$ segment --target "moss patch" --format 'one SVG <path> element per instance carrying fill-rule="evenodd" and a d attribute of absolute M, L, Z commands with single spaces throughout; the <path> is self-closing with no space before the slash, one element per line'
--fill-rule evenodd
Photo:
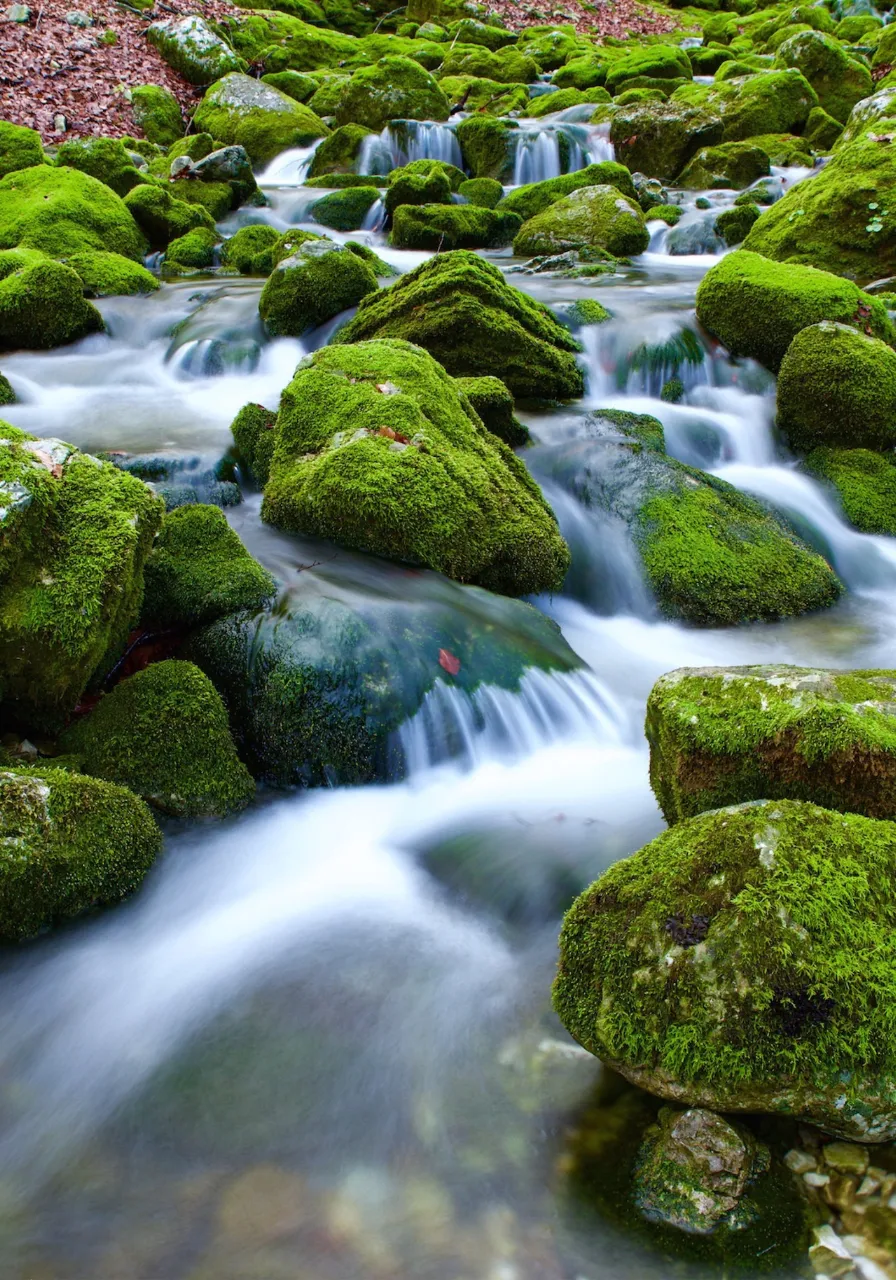
<path fill-rule="evenodd" d="M 147 246 L 128 209 L 114 192 L 102 182 L 79 170 L 41 165 L 9 174 L 0 181 L 0 249 L 20 247 L 37 249 L 55 257 L 63 257 L 87 250 L 112 251 L 141 262 Z"/>

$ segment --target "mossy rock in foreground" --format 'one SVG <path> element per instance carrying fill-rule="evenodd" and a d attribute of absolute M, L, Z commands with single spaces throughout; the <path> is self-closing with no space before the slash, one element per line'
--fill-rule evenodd
<path fill-rule="evenodd" d="M 363 301 L 355 317 L 336 335 L 335 343 L 362 341 L 371 338 L 403 338 L 424 348 L 454 376 L 498 376 L 517 398 L 572 399 L 584 394 L 583 377 L 573 355 L 580 345 L 546 307 L 509 285 L 497 268 L 474 253 L 463 250 L 440 254 L 400 278 L 393 286 Z"/>
<path fill-rule="evenodd" d="M 839 813 L 796 801 L 762 801 L 706 813 L 671 828 L 630 858 L 614 865 L 578 898 L 564 919 L 553 1005 L 569 1031 L 584 1046 L 631 1081 L 666 1099 L 725 1112 L 757 1111 L 788 1113 L 842 1137 L 873 1142 L 893 1140 L 896 1128 L 896 824 Z"/>
<path fill-rule="evenodd" d="M 59 769 L 43 768 L 24 771 L 0 770 L 0 939 L 9 942 L 25 939 L 62 920 L 72 918 L 93 907 L 117 902 L 137 887 L 161 850 L 162 836 L 144 802 L 124 788 Z"/>
<path fill-rule="evenodd" d="M 324 347 L 302 363 L 281 398 L 274 449 L 262 510 L 262 519 L 288 531 L 332 539 L 344 546 L 440 571 L 453 578 L 513 596 L 560 588 L 569 566 L 569 553 L 552 513 L 522 463 L 486 429 L 455 382 L 424 349 L 396 339 Z"/>
<path fill-rule="evenodd" d="M 0 351 L 24 348 L 47 350 L 104 330 L 104 321 L 96 308 L 84 298 L 81 278 L 73 268 L 47 258 L 10 274 L 0 281 Z"/>
<path fill-rule="evenodd" d="M 650 237 L 639 205 L 621 194 L 614 186 L 596 185 L 579 189 L 553 203 L 522 226 L 514 241 L 514 255 L 526 257 L 550 255 L 583 248 L 598 248 L 616 257 L 636 256 L 647 249 Z"/>
<path fill-rule="evenodd" d="M 812 451 L 804 461 L 804 469 L 832 487 L 847 519 L 862 532 L 896 537 L 896 460 L 892 453 L 879 454 L 866 449 L 842 449 L 820 448 Z"/>
<path fill-rule="evenodd" d="M 0 181 L 0 249 L 20 247 L 39 250 L 53 257 L 63 257 L 89 250 L 114 252 L 141 263 L 146 249 L 144 238 L 123 200 L 104 183 L 77 168 L 38 166 L 10 173 Z"/>
<path fill-rule="evenodd" d="M 437 204 L 422 205 L 402 204 L 395 211 L 390 241 L 393 246 L 401 249 L 447 251 L 458 249 L 497 248 L 509 245 L 521 226 L 519 217 L 514 214 L 471 205 Z"/>
<path fill-rule="evenodd" d="M 82 771 L 126 787 L 163 812 L 180 817 L 219 817 L 246 807 L 255 794 L 254 781 L 237 756 L 222 701 L 206 675 L 190 662 L 167 660 L 152 665 L 126 679 L 102 699 L 92 713 L 66 733 L 60 741 L 61 749 L 78 757 Z"/>
<path fill-rule="evenodd" d="M 646 732 L 651 749 L 651 783 L 667 821 L 673 823 L 724 805 L 765 798 L 808 800 L 825 807 L 887 819 L 896 819 L 896 671 L 833 671 L 785 666 L 682 668 L 663 676 L 652 689 L 647 708 Z"/>

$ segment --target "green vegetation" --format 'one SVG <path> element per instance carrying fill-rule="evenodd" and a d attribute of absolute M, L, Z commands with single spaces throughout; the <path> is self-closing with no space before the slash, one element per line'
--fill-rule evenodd
<path fill-rule="evenodd" d="M 405 249 L 447 251 L 459 249 L 498 248 L 510 244 L 521 225 L 519 217 L 502 209 L 493 210 L 473 205 L 419 205 L 402 204 L 395 211 L 390 241 L 393 246 Z"/>
<path fill-rule="evenodd" d="M 504 383 L 495 377 L 483 376 L 455 379 L 456 386 L 467 398 L 476 414 L 480 417 L 488 430 L 512 448 L 528 443 L 530 438 L 528 429 L 516 419 L 514 411 L 514 400 Z"/>
<path fill-rule="evenodd" d="M 622 195 L 615 186 L 597 185 L 581 188 L 551 204 L 539 214 L 525 222 L 514 240 L 514 253 L 519 256 L 549 255 L 582 248 L 599 248 L 616 257 L 636 256 L 647 249 L 649 237 L 643 214 L 638 204 Z"/>
<path fill-rule="evenodd" d="M 355 253 L 326 239 L 305 241 L 291 256 L 281 259 L 264 286 L 259 303 L 260 314 L 271 336 L 298 336 L 360 302 L 379 287 L 372 267 Z"/>
<path fill-rule="evenodd" d="M 75 341 L 91 333 L 104 331 L 102 316 L 84 297 L 80 276 L 70 267 L 48 259 L 14 272 L 0 280 L 0 350 L 14 350 L 19 348 L 48 349 Z"/>
<path fill-rule="evenodd" d="M 192 269 L 208 269 L 214 266 L 219 238 L 216 232 L 205 227 L 199 227 L 171 241 L 165 253 L 165 267 L 176 266 Z"/>
<path fill-rule="evenodd" d="M 132 295 L 153 292 L 159 288 L 159 280 L 144 267 L 118 254 L 99 251 L 86 251 L 66 257 L 63 264 L 74 270 L 81 280 L 85 296 L 93 298 L 111 296 Z"/>
<path fill-rule="evenodd" d="M 804 461 L 805 468 L 834 489 L 845 516 L 855 527 L 866 533 L 896 536 L 896 469 L 890 453 L 880 454 L 864 449 L 841 449 L 819 448 L 812 451 Z"/>
<path fill-rule="evenodd" d="M 139 85 L 132 88 L 130 93 L 134 122 L 149 141 L 167 148 L 183 136 L 184 124 L 178 101 L 168 89 L 154 85 Z"/>
<path fill-rule="evenodd" d="M 270 85 L 238 72 L 232 72 L 213 83 L 197 107 L 194 116 L 195 125 L 223 143 L 241 145 L 255 165 L 264 165 L 287 148 L 305 146 L 329 133 L 327 126 L 307 107 Z"/>
<path fill-rule="evenodd" d="M 35 130 L 0 119 L 0 179 L 12 172 L 42 164 L 45 160 L 40 134 Z"/>
<path fill-rule="evenodd" d="M 98 180 L 75 169 L 40 165 L 8 174 L 0 182 L 0 249 L 19 247 L 36 249 L 55 257 L 63 257 L 87 250 L 111 251 L 141 262 L 145 251 L 145 242 L 126 205 L 110 188 Z M 132 201 L 140 194 L 138 189 L 129 195 Z"/>
<path fill-rule="evenodd" d="M 242 228 L 224 242 L 221 251 L 222 266 L 230 270 L 235 270 L 242 274 L 268 276 L 273 269 L 274 265 L 273 247 L 280 241 L 280 234 L 268 224 L 257 224 Z"/>
<path fill-rule="evenodd" d="M 374 186 L 360 186 L 332 192 L 314 203 L 309 210 L 310 216 L 317 222 L 327 227 L 341 231 L 357 230 L 362 227 L 367 213 L 380 197 L 380 191 Z"/>
<path fill-rule="evenodd" d="M 445 120 L 448 116 L 448 104 L 443 92 L 430 74 L 416 62 L 404 57 L 383 57 L 371 65 L 362 67 L 355 72 L 341 94 L 335 117 L 339 125 L 355 124 L 379 131 L 392 119 Z"/>
<path fill-rule="evenodd" d="M 135 186 L 147 180 L 135 166 L 124 144 L 120 139 L 100 138 L 81 139 L 65 142 L 59 147 L 56 158 L 58 166 L 69 167 L 84 172 L 102 182 L 122 197 Z"/>
<path fill-rule="evenodd" d="M 124 202 L 126 209 L 153 249 L 165 249 L 168 245 L 196 228 L 204 228 L 214 232 L 214 220 L 203 207 L 174 198 L 165 186 L 145 183 L 129 192 Z"/>
<path fill-rule="evenodd" d="M 531 184 L 522 185 L 509 192 L 501 202 L 500 209 L 518 214 L 526 222 L 561 199 L 584 187 L 607 185 L 613 187 L 629 200 L 637 202 L 637 195 L 631 175 L 626 167 L 611 160 L 593 164 L 573 173 Z"/>
<path fill-rule="evenodd" d="M 241 409 L 232 423 L 231 430 L 241 465 L 245 467 L 254 483 L 261 489 L 267 482 L 276 438 L 275 431 L 277 414 L 257 403 L 249 403 Z"/>

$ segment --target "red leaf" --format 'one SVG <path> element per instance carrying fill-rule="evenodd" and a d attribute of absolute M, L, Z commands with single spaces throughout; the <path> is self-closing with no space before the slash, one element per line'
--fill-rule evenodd
<path fill-rule="evenodd" d="M 438 660 L 441 667 L 452 676 L 456 676 L 460 672 L 461 663 L 459 659 L 449 651 L 445 649 L 440 649 Z"/>

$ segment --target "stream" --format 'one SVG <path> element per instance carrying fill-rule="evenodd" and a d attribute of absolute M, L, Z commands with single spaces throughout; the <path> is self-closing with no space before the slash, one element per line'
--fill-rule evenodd
<path fill-rule="evenodd" d="M 7 955 L 0 990 L 0 1254 L 9 1280 L 606 1280 L 720 1275 L 696 1262 L 671 1262 L 617 1228 L 591 1205 L 573 1175 L 569 1143 L 577 1115 L 626 1088 L 574 1045 L 549 1009 L 559 921 L 566 904 L 606 866 L 640 847 L 664 827 L 649 785 L 643 711 L 654 679 L 676 666 L 779 662 L 838 667 L 891 667 L 896 607 L 896 541 L 853 531 L 824 490 L 800 473 L 774 436 L 774 379 L 748 360 L 736 364 L 695 330 L 694 290 L 721 250 L 674 256 L 664 224 L 652 222 L 650 250 L 614 275 L 581 281 L 521 273 L 509 250 L 486 254 L 514 284 L 562 313 L 579 298 L 597 298 L 613 318 L 581 330 L 586 399 L 551 412 L 520 412 L 536 443 L 522 454 L 551 502 L 574 556 L 565 592 L 539 601 L 586 666 L 568 675 L 529 674 L 518 694 L 484 687 L 472 697 L 439 683 L 400 733 L 405 775 L 385 785 L 262 794 L 250 813 L 220 824 L 166 825 L 166 853 L 134 900 Z M 334 322 L 302 339 L 266 340 L 257 315 L 261 280 L 201 277 L 165 283 L 155 295 L 101 301 L 109 332 L 50 353 L 16 353 L 3 366 L 21 402 L 3 412 L 17 426 L 91 450 L 182 451 L 201 474 L 229 447 L 229 423 L 247 400 L 274 407 L 300 356 L 329 340 Z M 582 436 L 589 408 L 621 407 L 660 418 L 672 456 L 712 472 L 783 511 L 833 565 L 849 590 L 831 610 L 775 624 L 701 631 L 660 618 L 624 528 L 584 508 L 553 479 L 553 458 Z M 226 513 L 251 552 L 290 590 L 314 579 L 319 588 L 461 605 L 463 587 L 404 567 L 280 533 L 261 524 L 257 493 Z M 570 168 L 613 155 L 601 129 L 550 117 L 522 123 L 514 179 L 528 182 L 560 172 L 556 129 L 571 132 Z M 260 178 L 270 206 L 231 214 L 225 232 L 254 221 L 315 229 L 306 209 L 322 192 L 301 187 L 312 149 L 281 155 Z M 364 150 L 362 170 L 377 173 L 423 155 L 460 162 L 450 127 L 422 124 L 400 141 L 387 130 Z M 679 405 L 658 398 L 669 371 L 639 367 L 632 353 L 688 329 L 697 334 L 704 358 L 679 367 L 686 394 Z M 374 215 L 368 229 L 331 238 L 362 240 L 402 273 L 429 256 L 390 249 Z M 682 228 L 706 219 L 687 192 Z M 707 192 L 716 212 L 737 193 Z M 807 171 L 776 171 L 789 184 Z"/>

